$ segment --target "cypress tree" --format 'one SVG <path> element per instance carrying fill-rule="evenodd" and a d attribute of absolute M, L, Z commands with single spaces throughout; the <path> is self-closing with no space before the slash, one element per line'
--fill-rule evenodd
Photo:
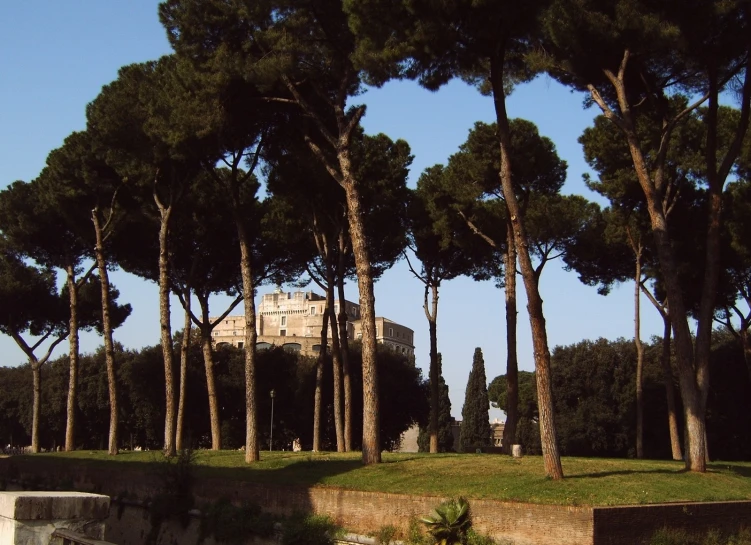
<path fill-rule="evenodd" d="M 483 355 L 479 346 L 474 353 L 472 369 L 469 375 L 462 412 L 462 421 L 460 433 L 460 443 L 463 451 L 470 452 L 478 448 L 490 446 L 491 432 L 488 413 L 489 409 L 489 402 Z"/>
<path fill-rule="evenodd" d="M 454 439 L 452 431 L 451 402 L 449 396 L 449 388 L 444 379 L 442 373 L 442 357 L 440 353 L 437 355 L 438 363 L 439 391 L 438 416 L 438 452 L 450 452 L 454 450 Z M 421 427 L 419 431 L 418 440 L 418 446 L 419 452 L 430 452 L 430 437 L 428 427 Z"/>

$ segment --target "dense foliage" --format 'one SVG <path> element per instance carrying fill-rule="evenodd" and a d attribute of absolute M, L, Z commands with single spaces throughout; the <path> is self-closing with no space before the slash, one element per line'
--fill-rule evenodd
<path fill-rule="evenodd" d="M 554 397 L 561 449 L 569 456 L 635 457 L 636 401 L 635 395 L 636 351 L 632 341 L 598 339 L 555 348 L 552 354 Z M 712 350 L 711 365 L 713 384 L 708 397 L 707 416 L 708 441 L 712 459 L 743 460 L 751 458 L 751 441 L 745 431 L 751 423 L 751 387 L 742 350 L 730 335 L 719 335 Z M 646 413 L 650 416 L 645 420 L 644 439 L 645 458 L 670 458 L 670 440 L 666 417 L 667 409 L 660 360 L 662 339 L 656 338 L 645 347 L 644 398 Z M 522 372 L 519 379 L 521 424 L 516 439 L 529 452 L 539 451 L 539 436 L 534 433 L 529 434 L 525 429 L 536 424 L 536 399 L 533 373 Z M 489 395 L 493 406 L 505 407 L 505 376 L 498 376 L 490 384 Z"/>
<path fill-rule="evenodd" d="M 312 400 L 315 369 L 314 360 L 277 348 L 258 351 L 259 416 L 262 448 L 268 449 L 271 418 L 270 390 L 275 389 L 274 422 L 274 450 L 291 450 L 293 441 L 298 438 L 303 449 L 310 449 L 312 441 Z M 163 435 L 164 417 L 164 391 L 161 381 L 161 347 L 153 346 L 137 351 L 117 347 L 118 381 L 121 386 L 120 399 L 121 447 L 159 449 Z M 401 433 L 413 424 L 427 420 L 426 383 L 413 362 L 390 350 L 378 350 L 378 362 L 384 373 L 380 392 L 384 402 L 381 418 L 381 433 L 388 450 L 397 447 Z M 97 449 L 106 448 L 109 427 L 107 386 L 103 350 L 81 356 L 76 448 Z M 230 346 L 221 346 L 215 353 L 217 392 L 222 402 L 220 413 L 223 448 L 238 449 L 245 443 L 243 351 Z M 14 368 L 0 367 L 0 443 L 17 445 L 28 444 L 31 430 L 31 386 L 29 365 Z M 186 447 L 211 448 L 210 420 L 206 408 L 206 380 L 200 342 L 193 342 L 188 357 L 185 426 Z M 50 450 L 62 445 L 64 440 L 68 356 L 53 361 L 42 369 L 43 398 L 42 417 L 47 424 L 41 432 L 41 447 Z M 335 443 L 332 406 L 328 404 L 324 421 L 325 449 L 329 449 Z M 362 392 L 355 388 L 354 413 L 359 434 L 362 420 Z M 355 385 L 359 384 L 359 346 L 353 345 L 350 353 Z M 325 384 L 330 398 L 331 381 L 326 379 Z M 181 334 L 177 334 L 176 347 L 178 351 Z M 399 398 L 399 403 L 385 402 Z M 325 368 L 330 377 L 330 364 Z"/>

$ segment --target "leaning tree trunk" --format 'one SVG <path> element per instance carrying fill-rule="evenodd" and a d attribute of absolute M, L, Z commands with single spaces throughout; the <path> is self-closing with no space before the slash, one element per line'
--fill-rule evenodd
<path fill-rule="evenodd" d="M 70 314 L 69 321 L 70 338 L 69 339 L 69 381 L 67 403 L 67 411 L 65 439 L 65 450 L 69 452 L 75 450 L 75 416 L 77 401 L 77 390 L 79 355 L 78 308 L 78 293 L 73 265 L 69 264 L 66 268 L 67 276 L 67 284 L 69 295 L 69 310 Z"/>
<path fill-rule="evenodd" d="M 175 436 L 175 422 L 176 418 L 173 366 L 173 353 L 170 314 L 170 299 L 169 256 L 168 243 L 172 206 L 160 208 L 161 218 L 159 236 L 159 290 L 160 312 L 161 344 L 163 354 L 165 381 L 165 419 L 164 452 L 166 456 L 174 456 L 176 452 L 174 440 Z"/>
<path fill-rule="evenodd" d="M 359 190 L 351 172 L 351 164 L 347 147 L 338 152 L 341 171 L 343 178 L 342 183 L 346 196 L 350 233 L 358 280 L 359 298 L 361 313 L 362 341 L 363 407 L 363 429 L 362 460 L 364 464 L 381 463 L 379 420 L 379 402 L 375 326 L 375 302 L 370 255 L 365 230 Z"/>
<path fill-rule="evenodd" d="M 344 287 L 345 253 L 345 236 L 342 230 L 339 236 L 339 263 L 337 281 L 338 297 L 341 303 L 338 317 L 339 341 L 342 358 L 342 372 L 344 396 L 343 404 L 344 420 L 344 437 L 345 451 L 349 453 L 352 449 L 352 412 L 351 408 L 352 390 L 349 365 L 349 350 L 346 307 L 343 302 L 345 301 Z"/>
<path fill-rule="evenodd" d="M 313 451 L 318 453 L 321 449 L 322 392 L 323 378 L 323 373 L 328 347 L 328 337 L 329 317 L 328 300 L 323 314 L 321 336 L 321 346 L 316 366 L 314 404 L 313 439 Z"/>
<path fill-rule="evenodd" d="M 536 378 L 538 393 L 539 423 L 544 466 L 546 475 L 553 479 L 563 479 L 563 473 L 557 441 L 552 398 L 552 391 L 549 350 L 541 297 L 530 255 L 524 223 L 513 183 L 510 155 L 511 138 L 503 85 L 504 52 L 491 58 L 490 76 L 497 122 L 501 162 L 500 179 L 508 213 L 512 223 L 517 245 L 518 258 L 527 295 L 529 315 L 533 341 Z"/>
<path fill-rule="evenodd" d="M 426 277 L 426 281 L 424 296 L 424 308 L 429 326 L 430 348 L 430 367 L 429 371 L 430 399 L 429 432 L 430 440 L 429 453 L 438 453 L 439 449 L 438 432 L 438 422 L 440 390 L 440 372 L 438 359 L 437 340 L 437 321 L 438 299 L 438 290 L 437 281 L 430 275 Z M 428 302 L 429 292 L 432 296 L 432 303 L 429 310 Z"/>
<path fill-rule="evenodd" d="M 665 314 L 663 315 L 664 325 L 664 329 L 661 359 L 668 409 L 668 420 L 670 436 L 672 456 L 673 460 L 682 460 L 683 458 L 678 426 L 676 399 L 671 363 L 671 324 L 669 316 Z"/>
<path fill-rule="evenodd" d="M 186 396 L 187 368 L 187 363 L 189 352 L 192 325 L 191 316 L 191 289 L 186 287 L 183 298 L 184 300 L 184 325 L 181 345 L 180 368 L 179 387 L 177 417 L 176 428 L 176 451 L 183 451 L 184 427 L 184 420 Z"/>
<path fill-rule="evenodd" d="M 640 459 L 644 457 L 643 446 L 643 415 L 644 411 L 643 388 L 643 372 L 644 348 L 640 336 L 640 293 L 641 269 L 641 248 L 636 251 L 635 265 L 634 314 L 635 331 L 634 342 L 637 354 L 636 375 L 636 407 L 637 411 L 636 434 L 636 456 Z"/>
<path fill-rule="evenodd" d="M 338 335 L 336 331 L 336 319 L 334 301 L 334 275 L 330 263 L 327 263 L 327 287 L 326 291 L 327 301 L 327 309 L 332 327 L 331 343 L 332 347 L 333 402 L 335 430 L 336 438 L 337 452 L 345 452 L 342 405 L 341 354 Z M 340 300 L 340 306 L 345 303 Z"/>
<path fill-rule="evenodd" d="M 507 357 L 507 370 L 506 374 L 507 386 L 506 419 L 503 434 L 503 453 L 511 454 L 512 445 L 516 442 L 516 434 L 518 419 L 518 370 L 517 347 L 517 315 L 516 282 L 516 265 L 517 257 L 513 226 L 507 214 L 507 248 L 504 256 L 505 266 L 505 301 L 506 323 Z"/>
<path fill-rule="evenodd" d="M 101 288 L 102 319 L 105 353 L 105 360 L 108 382 L 108 388 L 110 411 L 110 424 L 108 442 L 108 455 L 118 455 L 118 409 L 117 380 L 115 370 L 115 361 L 112 324 L 111 317 L 110 286 L 104 250 L 104 238 L 98 215 L 99 210 L 95 209 L 92 214 L 95 229 L 96 241 L 95 252 Z"/>

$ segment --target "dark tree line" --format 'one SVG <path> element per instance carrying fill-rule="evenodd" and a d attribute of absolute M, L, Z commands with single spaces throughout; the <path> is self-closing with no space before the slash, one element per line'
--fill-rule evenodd
<path fill-rule="evenodd" d="M 291 450 L 293 441 L 298 440 L 304 450 L 312 448 L 312 402 L 316 363 L 314 359 L 277 348 L 258 351 L 259 421 L 264 423 L 260 430 L 262 449 L 269 449 L 271 407 L 269 392 L 275 390 L 273 449 Z M 119 390 L 120 448 L 140 448 L 157 450 L 161 449 L 165 406 L 161 377 L 161 346 L 153 346 L 138 350 L 128 350 L 115 346 Z M 401 433 L 413 424 L 427 421 L 427 385 L 413 362 L 390 350 L 378 350 L 378 363 L 384 371 L 381 431 L 387 449 L 398 448 Z M 92 354 L 84 354 L 80 356 L 78 394 L 75 408 L 78 426 L 74 440 L 76 448 L 105 449 L 109 438 L 109 402 L 104 348 Z M 222 400 L 219 412 L 222 436 L 221 449 L 239 449 L 245 444 L 244 389 L 244 355 L 242 350 L 224 345 L 214 353 L 216 391 Z M 26 445 L 31 435 L 30 384 L 27 364 L 12 368 L 0 367 L 0 440 L 3 444 Z M 187 402 L 184 417 L 184 443 L 186 448 L 211 448 L 213 444 L 210 414 L 205 410 L 206 381 L 200 336 L 192 335 L 186 367 Z M 46 424 L 40 432 L 40 448 L 51 450 L 65 445 L 69 356 L 64 356 L 50 362 L 42 368 L 42 395 L 45 401 L 41 408 L 41 418 Z M 325 403 L 321 444 L 326 451 L 336 447 L 336 436 L 333 424 L 333 404 Z M 361 377 L 361 360 L 359 346 L 355 343 L 350 354 L 354 378 Z M 362 416 L 362 391 L 355 387 L 353 399 L 353 413 Z M 330 361 L 326 368 L 325 399 L 332 399 Z M 176 360 L 180 349 L 182 334 L 178 332 L 174 349 Z M 390 403 L 390 399 L 400 399 L 401 403 Z M 356 424 L 355 433 L 362 429 Z"/>
<path fill-rule="evenodd" d="M 554 348 L 551 357 L 555 407 L 562 453 L 571 456 L 637 457 L 636 382 L 636 349 L 633 342 L 622 339 L 615 341 L 600 339 Z M 746 432 L 751 420 L 751 381 L 748 377 L 742 350 L 730 334 L 716 334 L 711 354 L 710 363 L 713 381 L 708 397 L 707 414 L 708 443 L 713 458 L 724 460 L 747 460 L 751 455 L 751 439 Z M 655 338 L 644 346 L 643 395 L 645 418 L 643 426 L 643 448 L 645 458 L 671 458 L 670 432 L 667 419 L 668 410 L 662 367 L 662 339 Z M 536 432 L 538 414 L 533 373 L 521 372 L 520 377 L 520 425 L 515 439 L 531 452 L 540 452 L 539 436 Z M 494 378 L 489 387 L 489 397 L 493 405 L 502 408 L 506 406 L 505 379 L 504 375 Z M 682 440 L 683 420 L 678 422 Z M 675 367 L 677 363 L 673 354 L 671 366 Z"/>

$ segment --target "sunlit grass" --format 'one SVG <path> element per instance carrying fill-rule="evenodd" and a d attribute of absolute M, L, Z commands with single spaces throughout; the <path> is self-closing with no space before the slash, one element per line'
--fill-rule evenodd
<path fill-rule="evenodd" d="M 563 458 L 563 466 L 566 478 L 558 483 L 545 477 L 541 458 L 533 456 L 516 459 L 506 456 L 486 454 L 383 454 L 383 464 L 362 466 L 359 453 L 316 453 L 262 452 L 260 462 L 248 466 L 244 461 L 244 453 L 235 451 L 195 451 L 198 476 L 292 485 L 320 486 L 380 492 L 477 498 L 538 503 L 575 505 L 615 505 L 671 502 L 751 499 L 751 462 L 711 463 L 706 474 L 685 472 L 681 462 L 663 461 L 583 458 Z M 125 452 L 113 458 L 100 451 L 80 451 L 76 452 L 23 456 L 24 462 L 45 464 L 50 462 L 100 464 L 123 464 L 123 470 L 142 468 L 146 465 L 163 463 L 164 457 L 160 452 Z"/>

